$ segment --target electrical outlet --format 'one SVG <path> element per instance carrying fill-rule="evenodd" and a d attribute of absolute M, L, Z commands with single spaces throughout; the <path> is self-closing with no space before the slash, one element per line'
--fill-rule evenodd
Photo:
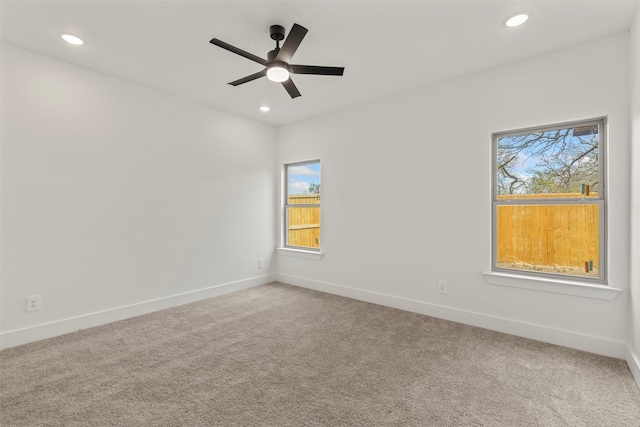
<path fill-rule="evenodd" d="M 264 266 L 264 260 L 262 259 L 258 259 L 258 268 L 262 269 Z"/>
<path fill-rule="evenodd" d="M 438 292 L 442 294 L 446 294 L 447 292 L 447 282 L 443 280 L 439 280 L 441 281 L 438 281 Z"/>
<path fill-rule="evenodd" d="M 27 311 L 33 311 L 40 310 L 42 305 L 41 299 L 40 295 L 37 295 L 33 296 L 27 297 Z"/>

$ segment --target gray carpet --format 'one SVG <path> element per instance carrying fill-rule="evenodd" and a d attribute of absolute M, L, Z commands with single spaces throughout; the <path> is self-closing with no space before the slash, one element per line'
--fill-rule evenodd
<path fill-rule="evenodd" d="M 640 393 L 624 361 L 608 358 L 424 316 L 276 283 L 14 348 L 0 352 L 1 426 L 617 426 L 640 426 Z"/>

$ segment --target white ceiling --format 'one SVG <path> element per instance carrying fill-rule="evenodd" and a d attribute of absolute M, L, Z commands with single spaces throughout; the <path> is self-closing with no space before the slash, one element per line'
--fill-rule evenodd
<path fill-rule="evenodd" d="M 1 41 L 6 43 L 211 106 L 275 125 L 285 124 L 464 75 L 579 43 L 629 30 L 639 0 L 559 1 L 537 0 L 358 1 L 141 1 L 2 1 L 0 5 Z M 294 22 L 309 28 L 308 32 L 291 63 L 310 65 L 345 66 L 344 77 L 300 75 L 292 76 L 302 96 L 292 100 L 282 86 L 264 78 L 236 87 L 226 83 L 261 70 L 263 66 L 210 44 L 209 40 L 214 37 L 262 57 L 276 45 L 269 37 L 269 25 L 280 24 L 289 30 Z M 529 12 L 530 20 L 519 28 L 507 28 L 503 23 L 508 16 L 521 11 Z M 80 47 L 69 46 L 58 37 L 64 31 L 83 37 L 86 44 Z M 261 105 L 270 105 L 271 111 L 264 114 L 257 109 Z"/>

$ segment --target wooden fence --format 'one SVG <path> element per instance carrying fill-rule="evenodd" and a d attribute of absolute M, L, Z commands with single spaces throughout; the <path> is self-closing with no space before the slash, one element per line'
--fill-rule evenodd
<path fill-rule="evenodd" d="M 499 206 L 497 214 L 497 260 L 499 264 L 510 263 L 543 266 L 561 266 L 582 268 L 591 260 L 594 270 L 598 270 L 599 248 L 599 213 L 597 204 L 578 204 L 574 205 L 507 205 Z M 289 224 L 288 245 L 317 248 L 320 244 L 320 207 L 289 207 Z M 585 197 L 581 194 L 568 194 L 530 195 L 511 195 L 499 196 L 500 199 L 551 198 L 566 197 Z M 319 203 L 319 195 L 293 195 L 289 197 L 289 205 Z M 591 193 L 591 197 L 597 197 L 597 193 Z"/>
<path fill-rule="evenodd" d="M 320 246 L 320 207 L 289 207 L 289 224 L 288 245 L 315 248 Z M 289 205 L 302 204 L 316 204 L 320 203 L 320 195 L 289 195 Z"/>
<path fill-rule="evenodd" d="M 593 270 L 597 272 L 599 255 L 599 206 L 595 204 L 579 204 L 575 205 L 502 205 L 497 208 L 497 263 L 520 263 L 545 266 L 556 266 L 585 268 L 585 263 L 592 262 Z M 498 196 L 502 199 L 547 198 L 570 197 L 584 197 L 583 194 L 567 194 Z M 592 198 L 598 194 L 591 193 Z"/>

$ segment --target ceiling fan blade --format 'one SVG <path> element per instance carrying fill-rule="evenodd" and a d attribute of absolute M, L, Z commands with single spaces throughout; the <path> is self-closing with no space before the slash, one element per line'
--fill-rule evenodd
<path fill-rule="evenodd" d="M 209 42 L 229 51 L 265 66 L 267 65 L 267 61 L 264 59 L 243 50 L 222 41 L 216 38 L 214 38 Z"/>
<path fill-rule="evenodd" d="M 299 65 L 289 65 L 290 71 L 296 74 L 304 74 L 325 75 L 329 75 L 342 76 L 344 71 L 344 67 L 333 67 L 321 66 Z"/>
<path fill-rule="evenodd" d="M 282 84 L 292 98 L 295 98 L 301 96 L 301 94 L 293 82 L 291 78 L 290 78 L 283 82 L 282 83 Z"/>
<path fill-rule="evenodd" d="M 287 37 L 283 45 L 280 49 L 275 59 L 277 61 L 289 63 L 291 59 L 294 54 L 308 31 L 306 28 L 294 23 L 294 24 Z"/>
<path fill-rule="evenodd" d="M 266 68 L 263 70 L 253 74 L 234 81 L 227 84 L 234 86 L 237 86 L 254 80 L 259 78 L 262 77 L 266 76 L 267 69 Z"/>

